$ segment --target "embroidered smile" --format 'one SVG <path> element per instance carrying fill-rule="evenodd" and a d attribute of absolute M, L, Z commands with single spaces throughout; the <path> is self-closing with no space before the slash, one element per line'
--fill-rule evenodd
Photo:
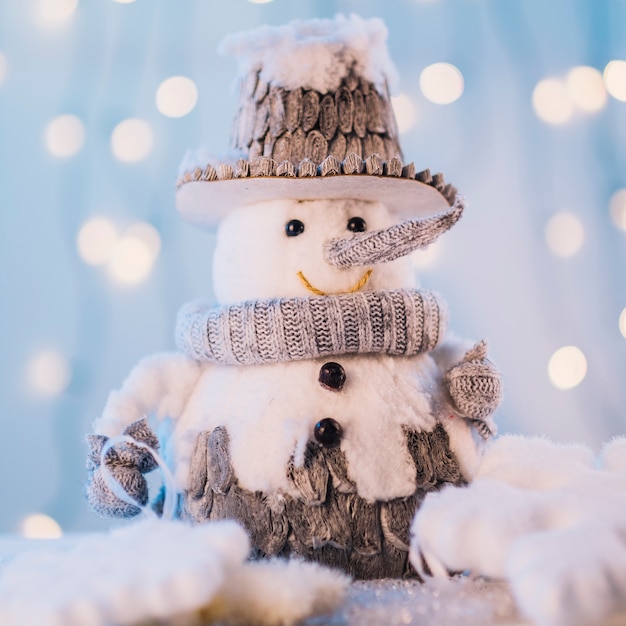
<path fill-rule="evenodd" d="M 368 281 L 373 271 L 372 269 L 368 269 L 357 283 L 349 289 L 345 291 L 330 294 L 315 287 L 314 287 L 304 275 L 302 271 L 300 271 L 296 274 L 304 286 L 311 292 L 316 295 L 322 296 L 331 295 L 338 295 L 341 293 L 354 293 L 363 288 Z"/>

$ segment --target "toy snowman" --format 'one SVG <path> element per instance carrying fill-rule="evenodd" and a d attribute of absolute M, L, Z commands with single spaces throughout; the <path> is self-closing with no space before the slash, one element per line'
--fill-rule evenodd
<path fill-rule="evenodd" d="M 465 203 L 441 177 L 403 163 L 388 87 L 395 74 L 385 45 L 386 29 L 380 20 L 341 17 L 263 28 L 229 38 L 223 48 L 240 59 L 240 102 L 233 132 L 234 157 L 218 160 L 201 151 L 185 156 L 177 191 L 177 208 L 183 217 L 202 226 L 219 226 L 212 273 L 217 305 L 195 302 L 181 308 L 175 333 L 180 353 L 155 355 L 139 363 L 119 390 L 112 393 L 90 439 L 88 500 L 103 516 L 130 517 L 141 509 L 118 496 L 102 474 L 102 462 L 137 505 L 150 503 L 145 474 L 156 466 L 144 447 L 125 442 L 100 455 L 108 439 L 122 434 L 162 452 L 175 477 L 180 517 L 196 522 L 234 517 L 249 531 L 256 556 L 299 556 L 341 568 L 359 578 L 411 575 L 408 553 L 410 523 L 425 494 L 446 484 L 463 484 L 470 479 L 484 440 L 495 431 L 490 417 L 501 399 L 500 379 L 481 342 L 474 346 L 447 336 L 445 304 L 437 294 L 416 288 L 409 253 L 432 243 L 460 218 Z"/>

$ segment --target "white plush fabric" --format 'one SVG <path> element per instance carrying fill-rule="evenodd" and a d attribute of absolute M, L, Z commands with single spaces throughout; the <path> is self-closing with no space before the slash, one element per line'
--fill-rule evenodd
<path fill-rule="evenodd" d="M 312 439 L 315 423 L 329 416 L 338 421 L 344 430 L 342 449 L 345 453 L 350 477 L 355 481 L 360 496 L 372 500 L 408 496 L 415 490 L 415 468 L 408 452 L 403 429 L 432 430 L 437 419 L 447 415 L 438 382 L 440 373 L 430 356 L 402 357 L 354 355 L 254 366 L 221 366 L 197 363 L 175 354 L 155 356 L 138 364 L 118 392 L 113 392 L 103 413 L 94 426 L 94 431 L 110 436 L 119 435 L 126 426 L 145 415 L 155 416 L 155 431 L 161 418 L 169 418 L 171 433 L 167 438 L 163 454 L 174 473 L 178 490 L 186 489 L 189 466 L 197 434 L 226 424 L 229 433 L 232 461 L 240 486 L 251 491 L 291 491 L 285 469 L 293 455 L 297 464 L 303 463 L 306 443 Z M 340 394 L 322 388 L 318 381 L 320 367 L 329 360 L 339 362 L 345 369 L 347 380 Z M 476 447 L 464 423 L 446 418 L 444 425 L 459 448 Z M 172 413 L 164 412 L 163 407 L 172 407 Z"/>
<path fill-rule="evenodd" d="M 626 610 L 626 468 L 624 462 L 625 438 L 616 439 L 605 447 L 599 467 L 595 467 L 591 451 L 581 446 L 562 446 L 540 439 L 507 436 L 497 440 L 487 451 L 477 470 L 474 482 L 465 489 L 446 488 L 439 494 L 430 494 L 414 520 L 411 553 L 412 563 L 420 569 L 423 556 L 434 574 L 447 575 L 447 569 L 508 579 L 521 611 L 536 623 L 547 626 L 597 625 L 615 613 Z"/>
<path fill-rule="evenodd" d="M 407 448 L 403 427 L 431 430 L 435 425 L 431 394 L 438 373 L 429 356 L 405 357 L 343 355 L 339 357 L 254 366 L 232 366 L 208 368 L 191 398 L 186 411 L 177 424 L 172 437 L 177 465 L 177 478 L 184 485 L 197 433 L 225 425 L 229 433 L 232 463 L 240 485 L 250 491 L 274 492 L 278 490 L 289 492 L 293 488 L 287 478 L 286 468 L 293 455 L 298 466 L 303 463 L 306 444 L 313 438 L 315 423 L 329 416 L 339 422 L 344 432 L 341 447 L 346 457 L 349 475 L 355 481 L 360 497 L 371 500 L 408 496 L 415 491 L 415 468 Z M 344 367 L 347 379 L 340 394 L 322 388 L 318 381 L 320 367 L 327 361 L 336 361 Z"/>
<path fill-rule="evenodd" d="M 182 354 L 176 353 L 160 353 L 143 358 L 133 369 L 119 390 L 115 390 L 110 393 L 103 413 L 94 423 L 94 432 L 112 437 L 121 434 L 125 427 L 135 421 L 144 417 L 152 416 L 161 421 L 166 418 L 177 419 L 182 415 L 189 397 L 204 369 L 203 365 Z"/>
<path fill-rule="evenodd" d="M 230 304 L 242 301 L 279 297 L 313 296 L 296 275 L 301 271 L 313 286 L 329 294 L 344 293 L 360 281 L 368 267 L 339 268 L 329 265 L 324 258 L 324 244 L 332 239 L 349 236 L 347 224 L 351 217 L 362 217 L 366 222 L 368 232 L 388 227 L 399 221 L 382 203 L 351 200 L 323 200 L 300 202 L 289 198 L 244 206 L 232 210 L 220 223 L 213 265 L 213 285 L 219 304 Z M 373 272 L 364 290 L 404 288 L 415 288 L 415 279 L 409 256 L 391 262 L 372 266 Z M 294 237 L 285 236 L 285 226 L 292 219 L 299 219 L 305 226 L 304 233 Z"/>
<path fill-rule="evenodd" d="M 294 21 L 284 26 L 263 26 L 253 31 L 231 35 L 225 39 L 220 48 L 220 53 L 239 58 L 239 72 L 243 76 L 262 67 L 261 78 L 267 82 L 289 89 L 304 87 L 323 93 L 336 90 L 354 64 L 357 73 L 376 85 L 380 90 L 384 90 L 386 81 L 394 88 L 397 76 L 385 45 L 387 30 L 382 20 L 376 18 L 367 20 L 353 14 L 348 17 L 339 14 L 333 19 L 316 19 L 304 21 Z"/>
<path fill-rule="evenodd" d="M 306 617 L 333 610 L 343 598 L 348 580 L 345 576 L 316 565 L 294 562 L 248 563 L 246 559 L 250 546 L 245 532 L 235 522 L 214 522 L 193 527 L 179 522 L 150 520 L 136 523 L 108 534 L 92 535 L 64 543 L 60 549 L 32 550 L 13 559 L 0 568 L 0 623 L 4 626 L 104 626 L 110 624 L 121 626 L 160 620 L 183 619 L 185 624 L 206 624 L 218 619 L 234 623 L 253 623 L 265 626 L 290 625 Z"/>

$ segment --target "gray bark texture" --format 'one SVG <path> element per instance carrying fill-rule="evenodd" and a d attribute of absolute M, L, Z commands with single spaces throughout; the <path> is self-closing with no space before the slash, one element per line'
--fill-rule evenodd
<path fill-rule="evenodd" d="M 222 427 L 199 435 L 192 461 L 189 488 L 183 499 L 183 517 L 198 524 L 210 520 L 235 519 L 245 527 L 250 535 L 255 557 L 297 556 L 343 570 L 358 579 L 372 579 L 388 577 L 417 577 L 408 560 L 409 533 L 412 520 L 426 494 L 441 489 L 445 484 L 465 485 L 457 461 L 450 449 L 447 434 L 439 424 L 432 432 L 406 431 L 407 446 L 416 466 L 416 491 L 409 497 L 383 501 L 369 502 L 358 496 L 354 485 L 348 476 L 344 455 L 339 448 L 324 448 L 312 440 L 307 447 L 302 467 L 296 467 L 292 461 L 286 469 L 288 478 L 298 492 L 299 497 L 248 491 L 241 488 L 231 468 L 227 432 Z"/>

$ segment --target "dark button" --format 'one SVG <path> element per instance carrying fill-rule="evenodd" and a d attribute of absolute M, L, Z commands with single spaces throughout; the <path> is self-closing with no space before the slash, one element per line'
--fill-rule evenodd
<path fill-rule="evenodd" d="M 341 426 L 337 421 L 331 418 L 324 418 L 315 425 L 314 434 L 316 440 L 323 446 L 331 448 L 339 446 L 340 444 L 343 433 Z"/>
<path fill-rule="evenodd" d="M 304 224 L 300 220 L 294 219 L 288 222 L 285 227 L 286 234 L 290 237 L 294 237 L 299 235 L 304 232 L 305 228 Z"/>
<path fill-rule="evenodd" d="M 321 367 L 319 375 L 319 383 L 326 389 L 337 391 L 341 390 L 345 383 L 346 379 L 346 374 L 344 369 L 340 364 L 333 362 L 328 362 Z"/>
<path fill-rule="evenodd" d="M 353 217 L 349 219 L 347 225 L 347 229 L 352 232 L 364 232 L 366 229 L 366 223 L 364 219 L 360 217 Z"/>

